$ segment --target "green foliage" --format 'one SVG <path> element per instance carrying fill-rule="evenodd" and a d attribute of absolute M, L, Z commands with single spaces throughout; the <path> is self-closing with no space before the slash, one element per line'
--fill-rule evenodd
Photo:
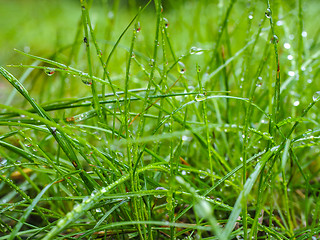
<path fill-rule="evenodd" d="M 55 1 L 42 12 L 41 5 L 50 1 L 25 1 L 20 7 L 16 1 L 4 2 L 1 11 L 12 9 L 21 12 L 35 11 L 38 21 L 47 24 L 37 26 L 34 20 L 24 21 L 23 15 L 7 16 L 3 34 L 10 43 L 1 45 L 1 50 L 8 52 L 11 47 L 18 48 L 12 53 L 2 56 L 0 60 L 14 65 L 1 66 L 0 147 L 0 239 L 267 239 L 304 239 L 319 238 L 320 231 L 319 222 L 320 206 L 318 178 L 320 169 L 318 141 L 320 137 L 318 106 L 320 95 L 318 82 L 320 50 L 318 40 L 320 32 L 311 22 L 318 17 L 319 2 L 315 1 L 246 1 L 242 0 L 218 1 L 168 1 L 164 4 L 159 0 L 144 2 L 129 1 L 126 8 L 121 1 L 99 1 L 81 0 L 80 4 L 75 1 Z"/>

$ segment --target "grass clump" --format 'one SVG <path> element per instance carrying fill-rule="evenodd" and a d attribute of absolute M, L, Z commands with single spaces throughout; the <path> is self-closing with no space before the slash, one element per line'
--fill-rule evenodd
<path fill-rule="evenodd" d="M 144 4 L 130 3 L 128 9 L 119 1 L 92 1 L 80 0 L 80 4 L 58 3 L 61 8 L 72 6 L 73 17 L 79 20 L 68 39 L 59 38 L 54 51 L 35 54 L 27 48 L 16 50 L 25 63 L 0 67 L 3 92 L 0 117 L 0 215 L 0 239 L 201 239 L 310 239 L 319 237 L 319 196 L 318 192 L 319 158 L 319 118 L 317 114 L 320 97 L 319 86 L 316 80 L 319 72 L 319 31 L 314 31 L 310 21 L 317 13 L 318 2 L 298 0 L 296 4 L 277 1 L 222 1 L 212 3 L 204 1 L 168 1 L 165 5 L 159 0 L 149 1 Z"/>

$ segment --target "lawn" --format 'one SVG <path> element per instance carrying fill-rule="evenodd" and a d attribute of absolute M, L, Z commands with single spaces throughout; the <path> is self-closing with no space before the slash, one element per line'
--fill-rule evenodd
<path fill-rule="evenodd" d="M 125 1 L 91 0 L 27 0 L 0 0 L 0 50 L 0 150 L 0 239 L 221 239 L 320 239 L 320 197 L 319 193 L 320 167 L 319 147 L 320 139 L 319 115 L 320 89 L 319 75 L 320 71 L 319 14 L 320 2 L 315 0 L 280 1 L 276 0 Z"/>

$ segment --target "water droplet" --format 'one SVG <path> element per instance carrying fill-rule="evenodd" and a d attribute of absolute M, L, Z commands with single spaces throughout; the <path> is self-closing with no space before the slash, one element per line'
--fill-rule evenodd
<path fill-rule="evenodd" d="M 201 54 L 203 53 L 202 49 L 198 48 L 193 46 L 193 47 L 190 48 L 190 54 L 202 55 Z"/>
<path fill-rule="evenodd" d="M 165 28 L 168 28 L 169 27 L 169 23 L 167 19 L 165 18 L 163 18 L 163 20 Z"/>
<path fill-rule="evenodd" d="M 250 14 L 248 17 L 251 21 L 253 19 L 253 15 Z"/>
<path fill-rule="evenodd" d="M 52 133 L 55 134 L 56 134 L 56 127 L 51 127 Z"/>
<path fill-rule="evenodd" d="M 295 72 L 293 71 L 289 71 L 288 74 L 289 76 L 293 77 L 295 74 Z"/>
<path fill-rule="evenodd" d="M 179 72 L 182 74 L 184 74 L 186 70 L 184 63 L 183 63 L 179 61 L 178 63 L 179 67 Z"/>
<path fill-rule="evenodd" d="M 93 197 L 99 192 L 97 190 L 93 190 L 90 196 Z"/>
<path fill-rule="evenodd" d="M 136 31 L 137 33 L 141 31 L 140 22 L 138 22 L 136 27 Z"/>
<path fill-rule="evenodd" d="M 307 37 L 307 32 L 305 31 L 303 31 L 301 35 L 303 36 L 301 37 Z"/>
<path fill-rule="evenodd" d="M 202 94 L 197 94 L 195 98 L 196 101 L 202 101 L 206 99 L 206 95 L 201 93 Z"/>
<path fill-rule="evenodd" d="M 290 43 L 284 43 L 284 48 L 288 49 L 292 48 L 291 47 Z"/>
<path fill-rule="evenodd" d="M 320 100 L 320 91 L 318 91 L 314 93 L 313 97 L 313 101 L 316 102 Z"/>
<path fill-rule="evenodd" d="M 150 64 L 149 62 L 150 67 L 154 67 L 154 64 L 155 60 L 154 59 L 150 59 Z"/>
<path fill-rule="evenodd" d="M 276 24 L 278 25 L 276 26 L 282 26 L 284 23 L 284 21 L 280 20 L 279 21 L 278 20 Z"/>
<path fill-rule="evenodd" d="M 166 188 L 162 187 L 158 187 L 154 190 L 168 190 Z M 155 195 L 156 198 L 162 198 L 165 196 L 163 195 Z"/>
<path fill-rule="evenodd" d="M 287 58 L 287 59 L 291 61 L 292 59 L 293 61 L 293 56 L 292 55 L 288 55 Z"/>
<path fill-rule="evenodd" d="M 183 135 L 182 137 L 183 142 L 184 141 L 189 141 L 193 138 Z"/>
<path fill-rule="evenodd" d="M 114 18 L 114 14 L 113 11 L 109 11 L 108 13 L 108 17 L 109 19 L 113 19 Z"/>
<path fill-rule="evenodd" d="M 88 79 L 82 79 L 82 82 L 87 85 L 90 86 L 92 85 L 92 82 L 87 80 Z"/>
<path fill-rule="evenodd" d="M 267 8 L 266 13 L 265 11 L 265 15 L 267 18 L 271 18 L 272 12 L 270 8 Z"/>
<path fill-rule="evenodd" d="M 257 85 L 257 87 L 261 87 L 262 85 L 262 78 L 260 75 L 257 79 L 256 87 Z"/>
<path fill-rule="evenodd" d="M 293 103 L 294 106 L 298 106 L 300 103 L 298 100 Z"/>
<path fill-rule="evenodd" d="M 53 68 L 47 68 L 44 70 L 45 72 L 48 76 L 52 76 L 55 72 L 55 69 Z"/>
<path fill-rule="evenodd" d="M 271 43 L 275 44 L 279 42 L 279 39 L 277 35 L 273 35 L 273 37 L 271 39 Z"/>
<path fill-rule="evenodd" d="M 0 167 L 6 166 L 7 162 L 8 163 L 7 159 L 3 159 L 0 163 Z"/>
<path fill-rule="evenodd" d="M 30 47 L 29 46 L 25 46 L 24 48 L 24 52 L 27 53 L 31 52 L 30 51 Z"/>
<path fill-rule="evenodd" d="M 182 170 L 181 174 L 184 175 L 186 175 L 188 173 L 184 170 Z"/>

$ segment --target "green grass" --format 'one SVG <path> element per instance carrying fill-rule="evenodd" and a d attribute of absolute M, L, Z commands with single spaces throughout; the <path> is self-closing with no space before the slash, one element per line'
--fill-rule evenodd
<path fill-rule="evenodd" d="M 319 159 L 319 114 L 320 86 L 318 82 L 320 46 L 318 41 L 320 30 L 317 26 L 319 1 L 240 0 L 220 1 L 151 1 L 139 4 L 133 1 L 126 8 L 121 1 L 82 1 L 73 1 L 25 1 L 22 5 L 17 1 L 2 2 L 0 21 L 6 23 L 2 28 L 1 50 L 5 53 L 1 58 L 0 137 L 0 239 L 302 239 L 316 239 L 320 238 Z M 26 21 L 25 15 L 31 11 L 36 17 Z M 16 15 L 4 15 L 16 10 Z"/>

